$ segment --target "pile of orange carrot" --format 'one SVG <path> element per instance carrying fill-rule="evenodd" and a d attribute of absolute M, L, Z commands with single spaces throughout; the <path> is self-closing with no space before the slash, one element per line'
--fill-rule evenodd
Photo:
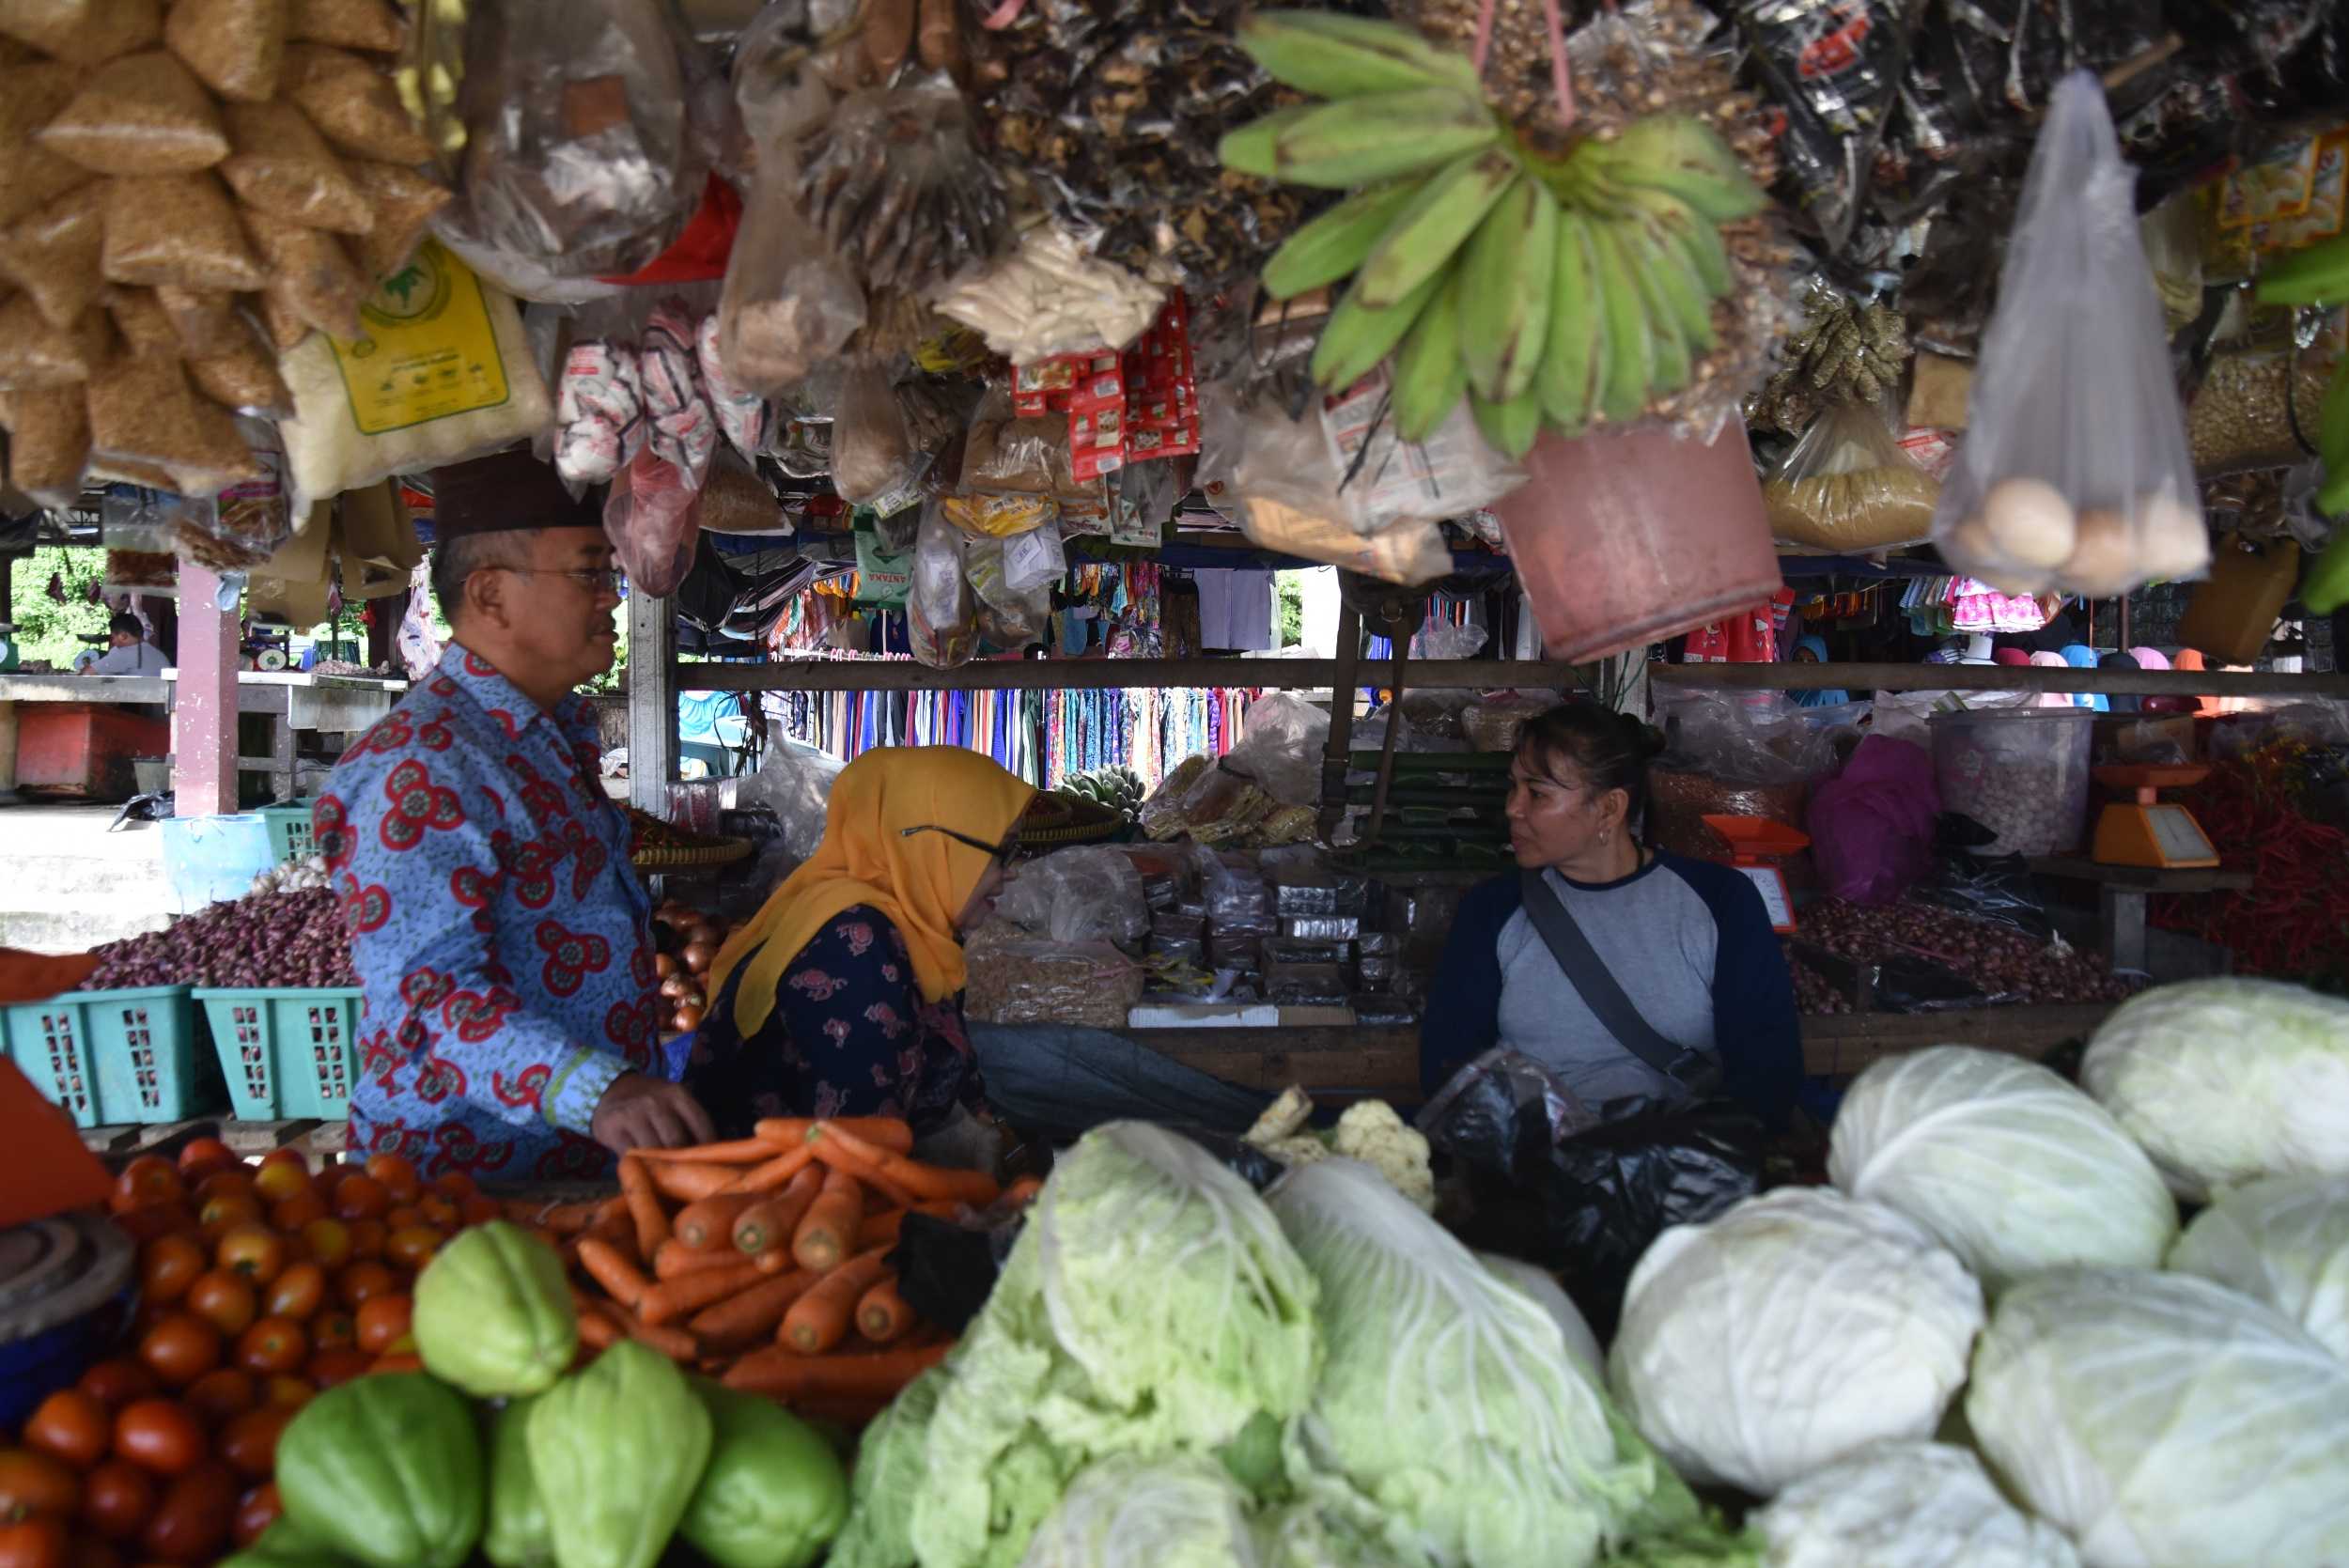
<path fill-rule="evenodd" d="M 591 1347 L 631 1337 L 740 1389 L 767 1394 L 802 1411 L 853 1421 L 868 1419 L 952 1346 L 943 1331 L 915 1320 L 888 1261 L 908 1213 L 953 1219 L 995 1205 L 1025 1203 L 1034 1183 L 1003 1188 L 988 1174 L 928 1165 L 911 1158 L 911 1130 L 900 1120 L 876 1118 L 761 1120 L 750 1139 L 666 1151 L 640 1150 L 622 1157 L 616 1198 L 557 1205 L 535 1216 L 573 1270 L 582 1337 Z"/>

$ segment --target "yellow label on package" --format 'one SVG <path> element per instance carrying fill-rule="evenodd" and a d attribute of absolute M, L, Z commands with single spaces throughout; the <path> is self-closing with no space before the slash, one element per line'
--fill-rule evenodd
<path fill-rule="evenodd" d="M 364 335 L 352 340 L 330 340 L 356 428 L 368 437 L 501 406 L 512 396 L 495 331 L 478 278 L 465 264 L 434 241 L 427 240 L 408 266 L 385 278 L 361 309 Z"/>

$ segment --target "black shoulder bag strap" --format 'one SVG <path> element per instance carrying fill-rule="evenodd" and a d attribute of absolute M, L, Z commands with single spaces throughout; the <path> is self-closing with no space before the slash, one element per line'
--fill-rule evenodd
<path fill-rule="evenodd" d="M 1521 874 L 1523 906 L 1532 924 L 1569 982 L 1594 1014 L 1623 1047 L 1654 1070 L 1676 1081 L 1695 1096 L 1710 1094 L 1719 1087 L 1720 1072 L 1718 1057 L 1683 1047 L 1665 1037 L 1645 1020 L 1595 951 L 1581 928 L 1539 871 L 1532 870 Z"/>

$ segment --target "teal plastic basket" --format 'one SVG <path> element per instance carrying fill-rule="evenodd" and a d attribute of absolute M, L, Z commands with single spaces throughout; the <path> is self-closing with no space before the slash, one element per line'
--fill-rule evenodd
<path fill-rule="evenodd" d="M 7 1053 L 43 1095 L 65 1110 L 79 1127 L 177 1121 L 213 1109 L 209 1083 L 200 1077 L 195 1021 L 190 990 L 184 986 L 70 993 L 39 1002 L 12 1004 L 0 1011 Z"/>
<path fill-rule="evenodd" d="M 236 1118 L 252 1121 L 314 1117 L 332 1120 L 345 1117 L 357 1071 L 356 1045 L 362 993 L 355 988 L 197 989 L 193 996 L 203 1008 Z"/>
<path fill-rule="evenodd" d="M 278 863 L 309 857 L 315 850 L 312 814 L 315 799 L 263 808 L 257 814 L 264 820 L 272 853 Z"/>

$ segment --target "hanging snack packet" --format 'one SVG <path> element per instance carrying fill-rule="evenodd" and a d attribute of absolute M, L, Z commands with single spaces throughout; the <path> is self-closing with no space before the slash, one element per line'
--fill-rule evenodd
<path fill-rule="evenodd" d="M 371 226 L 353 241 L 358 262 L 372 283 L 380 283 L 407 266 L 426 236 L 432 218 L 454 198 L 451 192 L 410 169 L 380 162 L 357 161 L 346 164 L 346 172 L 372 210 Z"/>
<path fill-rule="evenodd" d="M 93 66 L 156 43 L 163 34 L 161 0 L 0 0 L 0 33 L 23 41 L 57 60 L 83 67 Z"/>
<path fill-rule="evenodd" d="M 275 96 L 286 44 L 287 18 L 285 0 L 174 0 L 163 26 L 165 46 L 220 97 L 232 102 L 262 102 Z"/>
<path fill-rule="evenodd" d="M 88 380 L 108 358 L 116 341 L 107 313 L 93 308 L 69 328 L 52 327 L 43 318 L 30 296 L 22 294 L 0 306 L 0 389 L 13 390 L 67 386 Z"/>
<path fill-rule="evenodd" d="M 151 289 L 111 286 L 105 293 L 106 307 L 130 353 L 179 358 L 180 347 L 178 334 Z"/>
<path fill-rule="evenodd" d="M 117 179 L 107 186 L 106 230 L 101 266 L 106 280 L 124 285 L 241 292 L 260 288 L 268 276 L 248 244 L 229 197 L 210 172 Z"/>
<path fill-rule="evenodd" d="M 0 273 L 27 293 L 52 326 L 69 327 L 89 307 L 103 281 L 99 265 L 104 231 L 103 188 L 94 182 L 59 197 L 0 232 Z"/>
<path fill-rule="evenodd" d="M 71 102 L 81 85 L 84 73 L 67 65 L 46 61 L 0 71 L 0 223 L 11 223 L 89 180 L 89 171 L 38 144 L 37 133 Z"/>
<path fill-rule="evenodd" d="M 221 174 L 246 207 L 280 220 L 348 234 L 366 234 L 374 225 L 376 212 L 310 121 L 293 104 L 279 102 L 227 105 L 224 116 L 235 151 L 221 164 Z"/>
<path fill-rule="evenodd" d="M 378 53 L 397 53 L 405 46 L 406 29 L 397 12 L 383 0 L 288 0 L 288 37 L 296 40 Z"/>
<path fill-rule="evenodd" d="M 253 341 L 253 326 L 237 310 L 234 296 L 228 292 L 163 286 L 156 288 L 157 302 L 171 321 L 188 356 L 198 356 L 228 352 Z"/>
<path fill-rule="evenodd" d="M 635 352 L 624 345 L 601 339 L 574 343 L 568 351 L 559 380 L 556 409 L 557 433 L 553 462 L 564 478 L 574 484 L 608 483 L 643 445 L 646 434 Z"/>
<path fill-rule="evenodd" d="M 2159 302 L 2142 249 L 2133 201 L 2134 174 L 2123 160 L 2102 90 L 2093 73 L 2078 70 L 2059 84 L 2030 161 L 1993 315 L 1985 330 L 1970 396 L 1968 435 L 1936 511 L 1934 540 L 1950 565 L 2009 593 L 2058 588 L 2099 598 L 2121 595 L 2146 581 L 2197 576 L 2211 557 Z"/>
<path fill-rule="evenodd" d="M 308 43 L 288 44 L 281 78 L 281 93 L 295 103 L 333 146 L 354 157 L 403 164 L 422 163 L 431 157 L 432 148 L 404 110 L 390 79 L 373 63 L 347 52 Z"/>
<path fill-rule="evenodd" d="M 723 434 L 743 457 L 754 458 L 766 440 L 768 413 L 765 398 L 741 387 L 725 368 L 718 349 L 719 317 L 715 312 L 703 318 L 695 333 L 696 358 L 704 387 Z"/>
<path fill-rule="evenodd" d="M 230 154 L 230 144 L 212 101 L 197 79 L 170 53 L 153 49 L 117 59 L 101 68 L 36 138 L 43 148 L 95 173 L 117 175 L 163 175 L 208 169 Z"/>
<path fill-rule="evenodd" d="M 231 414 L 191 390 L 178 362 L 166 357 L 120 355 L 89 381 L 87 396 L 93 454 L 99 458 L 163 467 L 179 480 L 172 488 L 187 494 L 210 494 L 237 480 L 257 476 L 259 470 Z"/>
<path fill-rule="evenodd" d="M 82 475 L 89 458 L 89 430 L 86 398 L 81 386 L 52 388 L 6 394 L 9 437 L 8 474 L 10 484 L 45 506 L 70 506 L 79 493 Z"/>
<path fill-rule="evenodd" d="M 281 415 L 292 412 L 292 398 L 276 368 L 275 357 L 264 349 L 248 328 L 246 345 L 210 355 L 190 357 L 185 363 L 186 373 L 196 387 L 214 401 L 247 414 Z"/>
<path fill-rule="evenodd" d="M 334 235 L 246 210 L 243 223 L 269 271 L 268 287 L 272 296 L 312 328 L 348 340 L 360 334 L 359 307 L 373 289 Z"/>

